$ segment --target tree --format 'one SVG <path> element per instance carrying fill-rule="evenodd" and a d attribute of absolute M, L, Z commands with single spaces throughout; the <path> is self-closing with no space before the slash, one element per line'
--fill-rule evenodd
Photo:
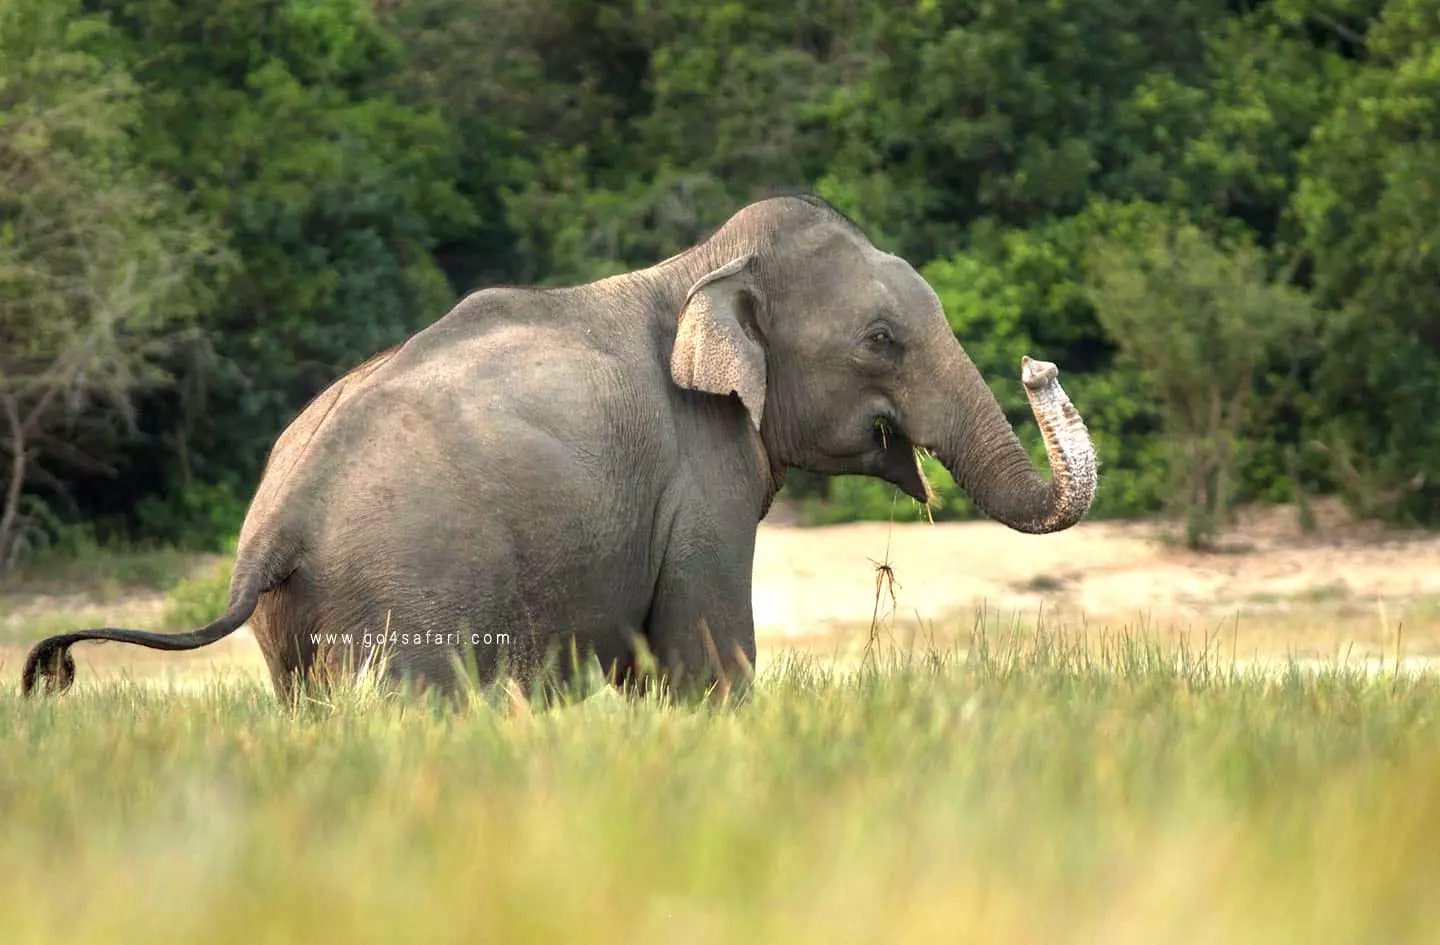
<path fill-rule="evenodd" d="M 1440 515 L 1440 429 L 1433 422 L 1434 405 L 1440 398 L 1440 189 L 1435 182 L 1440 159 L 1440 7 L 1436 0 L 1389 0 L 1378 22 L 1366 33 L 1367 60 L 1335 98 L 1332 108 L 1299 158 L 1304 173 L 1290 208 L 1301 232 L 1298 240 L 1320 301 L 1335 312 L 1326 341 L 1336 353 L 1317 374 L 1326 426 L 1317 433 L 1324 449 L 1337 460 L 1336 475 L 1360 512 L 1427 521 Z"/>
<path fill-rule="evenodd" d="M 209 226 L 184 211 L 173 192 L 136 164 L 131 134 L 138 116 L 139 93 L 129 75 L 96 52 L 107 40 L 108 29 L 101 19 L 78 16 L 78 4 L 51 0 L 0 0 L 0 414 L 1 446 L 8 459 L 0 518 L 0 574 L 12 564 L 26 528 L 21 509 L 27 483 L 37 480 L 60 486 L 49 462 L 92 468 L 114 444 L 114 424 L 129 423 L 132 394 L 165 379 L 159 360 L 181 330 L 190 324 L 205 295 L 201 278 L 220 261 Z"/>
<path fill-rule="evenodd" d="M 453 280 L 468 288 L 488 279 L 552 284 L 579 281 L 654 262 L 703 236 L 746 200 L 774 191 L 806 188 L 825 170 L 827 131 L 815 114 L 836 79 L 834 63 L 843 4 L 682 0 L 659 5 L 633 0 L 609 5 L 571 0 L 408 0 L 387 5 L 383 19 L 404 42 L 408 63 L 395 83 L 413 104 L 440 109 L 463 138 L 463 189 L 483 212 L 482 226 L 439 248 Z"/>
<path fill-rule="evenodd" d="M 1092 297 L 1102 325 L 1118 345 L 1124 359 L 1139 368 L 1160 409 L 1169 446 L 1174 503 L 1185 515 L 1187 545 L 1199 548 L 1212 540 L 1232 507 L 1238 471 L 1245 457 L 1247 432 L 1273 407 L 1256 396 L 1258 375 L 1277 351 L 1315 327 L 1316 315 L 1305 293 L 1268 277 L 1266 256 L 1248 241 L 1225 246 L 1172 212 L 1142 206 L 1124 208 L 1109 231 L 1096 241 L 1087 261 Z"/>
<path fill-rule="evenodd" d="M 144 91 L 138 140 L 149 167 L 192 195 L 196 207 L 220 224 L 236 264 L 225 285 L 198 314 L 196 338 L 168 362 L 179 383 L 144 399 L 139 442 L 117 497 L 93 496 L 89 513 L 132 513 L 157 538 L 219 546 L 234 529 L 274 438 L 305 402 L 340 373 L 441 316 L 456 299 L 430 252 L 442 235 L 474 222 L 474 210 L 455 192 L 456 141 L 439 112 L 402 105 L 384 85 L 401 65 L 399 46 L 364 0 L 89 0 L 115 24 L 114 57 L 131 62 Z M 217 503 L 229 510 L 228 522 L 214 522 L 211 510 Z"/>

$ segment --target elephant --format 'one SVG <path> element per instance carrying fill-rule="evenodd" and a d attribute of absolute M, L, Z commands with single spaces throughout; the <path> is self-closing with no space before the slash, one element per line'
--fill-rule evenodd
<path fill-rule="evenodd" d="M 698 244 L 649 267 L 566 288 L 490 286 L 468 294 L 438 320 L 345 374 L 316 396 L 278 436 L 240 531 L 226 611 L 202 629 L 174 634 L 107 628 L 57 634 L 34 645 L 23 667 L 22 691 L 63 692 L 74 680 L 73 643 L 104 639 L 172 651 L 204 647 L 249 624 L 264 657 L 276 697 L 287 700 L 325 672 L 346 680 L 383 659 L 383 680 L 454 693 L 464 679 L 534 681 L 558 651 L 597 660 L 612 682 L 646 679 L 703 697 L 753 677 L 756 648 L 751 588 L 756 531 L 790 470 L 879 478 L 922 504 L 935 500 L 919 456 L 934 455 L 983 514 L 1021 533 L 1044 534 L 1070 528 L 1088 513 L 1097 483 L 1096 458 L 1086 426 L 1060 385 L 1055 364 L 1022 357 L 1020 378 L 1045 443 L 1050 477 L 1036 470 L 990 389 L 950 327 L 936 292 L 907 261 L 874 245 L 860 226 L 823 199 L 802 192 L 747 204 Z"/>

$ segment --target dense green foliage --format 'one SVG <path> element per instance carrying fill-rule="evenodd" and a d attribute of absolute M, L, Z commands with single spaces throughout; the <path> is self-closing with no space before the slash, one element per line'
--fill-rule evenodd
<path fill-rule="evenodd" d="M 762 670 L 754 700 L 735 711 L 677 708 L 605 694 L 559 709 L 429 711 L 362 686 L 283 712 L 257 679 L 82 683 L 61 699 L 23 701 L 12 686 L 0 689 L 0 790 L 8 816 L 0 857 L 17 865 L 0 888 L 7 942 L 572 942 L 995 943 L 1433 943 L 1440 911 L 1432 880 L 1440 866 L 1440 746 L 1433 735 L 1440 694 L 1424 677 L 1349 669 L 1232 670 L 1229 661 L 1118 639 L 1090 650 L 1046 633 L 1022 643 L 998 634 L 960 654 L 889 653 L 853 672 L 794 658 Z"/>
<path fill-rule="evenodd" d="M 816 190 L 922 269 L 1038 460 L 1042 456 L 1016 377 L 1022 353 L 1057 361 L 1100 446 L 1103 478 L 1095 515 L 1134 515 L 1179 506 L 1203 535 L 1236 503 L 1335 489 L 1366 514 L 1434 522 L 1440 515 L 1440 427 L 1426 413 L 1440 395 L 1440 0 L 1160 0 L 757 2 L 534 0 L 0 0 L 0 387 L 32 405 L 54 388 L 44 440 L 27 440 L 23 498 L 7 502 L 14 534 L 35 546 L 77 520 L 134 537 L 216 546 L 232 534 L 275 434 L 328 379 L 441 315 L 459 295 L 492 282 L 566 283 L 652 263 L 696 240 L 749 199 L 784 190 Z M 795 476 L 789 488 L 821 520 L 892 514 L 889 486 Z M 939 467 L 940 517 L 972 514 Z M 64 374 L 70 350 L 105 351 L 104 370 Z M 76 235 L 46 242 L 33 220 L 57 220 Z M 0 459 L 16 452 L 13 424 L 0 434 Z M 1223 404 L 1215 418 L 1196 411 L 1208 399 Z M 8 349 L 40 352 L 13 364 Z"/>

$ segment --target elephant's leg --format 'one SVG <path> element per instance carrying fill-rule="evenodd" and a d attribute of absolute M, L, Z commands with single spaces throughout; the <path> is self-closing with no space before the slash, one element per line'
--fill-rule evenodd
<path fill-rule="evenodd" d="M 673 693 L 686 697 L 737 695 L 748 688 L 756 657 L 751 590 L 753 535 L 730 542 L 710 541 L 691 546 L 682 554 L 666 556 L 644 635 L 662 678 Z"/>
<path fill-rule="evenodd" d="M 292 577 L 280 586 L 262 595 L 250 621 L 251 630 L 265 659 L 277 698 L 284 704 L 292 704 L 299 693 L 311 682 L 317 648 L 311 641 L 311 634 L 320 628 L 310 590 L 299 577 Z"/>

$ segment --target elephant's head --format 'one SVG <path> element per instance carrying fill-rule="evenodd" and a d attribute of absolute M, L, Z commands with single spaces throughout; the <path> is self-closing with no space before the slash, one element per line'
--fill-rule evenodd
<path fill-rule="evenodd" d="M 671 363 L 672 377 L 682 386 L 723 395 L 738 394 L 756 425 L 772 463 L 828 474 L 865 474 L 893 483 L 914 499 L 927 503 L 933 496 L 918 463 L 917 446 L 931 451 L 984 513 L 1016 530 L 1033 533 L 1055 532 L 1077 523 L 1089 509 L 1096 484 L 1096 458 L 1084 423 L 1059 385 L 1055 365 L 1023 357 L 1020 376 L 1045 440 L 1052 476 L 1049 481 L 1036 472 L 990 390 L 948 325 L 936 293 L 908 262 L 877 249 L 854 223 L 815 197 L 784 197 L 753 204 L 731 218 L 708 242 L 682 257 L 705 270 L 689 289 L 679 321 Z"/>

